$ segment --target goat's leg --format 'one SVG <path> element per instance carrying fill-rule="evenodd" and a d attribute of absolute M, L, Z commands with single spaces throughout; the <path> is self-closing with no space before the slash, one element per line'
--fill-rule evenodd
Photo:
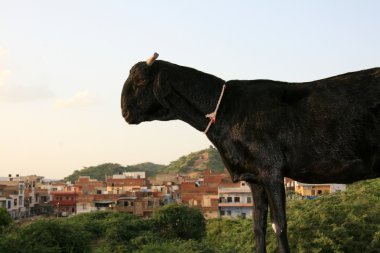
<path fill-rule="evenodd" d="M 266 253 L 266 238 L 265 240 L 266 234 L 267 223 L 268 205 L 268 200 L 267 195 L 262 185 L 257 184 L 253 183 L 250 183 L 250 186 L 254 202 L 253 212 L 254 211 L 253 215 L 255 240 L 256 253 Z"/>
<path fill-rule="evenodd" d="M 283 183 L 281 180 L 274 182 L 269 182 L 265 183 L 265 188 L 268 198 L 269 202 L 272 221 L 272 227 L 276 235 L 278 241 L 279 251 L 281 253 L 289 253 L 290 251 L 288 243 L 287 234 L 286 212 L 285 207 L 285 191 Z"/>

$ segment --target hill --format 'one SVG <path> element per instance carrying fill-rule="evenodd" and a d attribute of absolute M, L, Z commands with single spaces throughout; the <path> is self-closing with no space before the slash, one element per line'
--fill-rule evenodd
<path fill-rule="evenodd" d="M 139 171 L 145 171 L 149 177 L 154 177 L 157 173 L 164 165 L 155 164 L 148 162 L 147 163 L 143 163 L 135 165 L 129 166 L 123 166 L 119 164 L 115 163 L 108 163 L 95 166 L 86 167 L 80 170 L 76 170 L 70 175 L 64 178 L 65 181 L 69 181 L 74 182 L 78 179 L 79 176 L 89 176 L 93 179 L 96 179 L 100 181 L 104 181 L 106 176 L 110 176 L 116 174 L 124 172 Z"/>
<path fill-rule="evenodd" d="M 100 180 L 104 180 L 106 175 L 108 176 L 124 172 L 137 171 L 145 171 L 149 177 L 154 177 L 158 174 L 184 174 L 197 173 L 210 168 L 214 172 L 223 172 L 224 168 L 221 158 L 218 152 L 214 147 L 210 146 L 209 148 L 185 155 L 165 166 L 165 165 L 156 164 L 148 162 L 129 166 L 125 166 L 115 163 L 108 163 L 95 166 L 86 167 L 80 170 L 76 170 L 70 175 L 63 180 L 72 182 L 76 181 L 79 176 L 89 176 L 94 179 Z"/>
<path fill-rule="evenodd" d="M 172 162 L 167 166 L 160 169 L 160 173 L 186 174 L 203 171 L 203 170 L 210 169 L 214 172 L 223 172 L 224 166 L 220 156 L 218 152 L 213 146 L 208 147 L 210 148 L 199 151 L 188 154 L 190 155 L 183 156 L 176 160 Z"/>

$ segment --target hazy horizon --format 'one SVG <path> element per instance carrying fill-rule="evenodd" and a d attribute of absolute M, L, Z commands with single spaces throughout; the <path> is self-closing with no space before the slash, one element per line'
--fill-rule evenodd
<path fill-rule="evenodd" d="M 183 155 L 206 148 L 211 144 L 203 133 L 180 121 L 143 123 L 137 126 L 128 125 L 121 116 L 120 103 L 121 89 L 130 69 L 136 62 L 146 60 L 155 51 L 160 54 L 159 59 L 195 68 L 227 80 L 234 79 L 270 79 L 297 82 L 309 81 L 357 70 L 380 66 L 380 14 L 380 1 L 327 1 L 307 2 L 298 0 L 289 2 L 275 1 L 190 1 L 66 1 L 62 2 L 42 0 L 32 1 L 7 1 L 1 0 L 0 21 L 0 176 L 37 174 L 49 178 L 62 178 L 76 170 L 109 162 L 130 165 L 146 162 L 167 164 Z"/>

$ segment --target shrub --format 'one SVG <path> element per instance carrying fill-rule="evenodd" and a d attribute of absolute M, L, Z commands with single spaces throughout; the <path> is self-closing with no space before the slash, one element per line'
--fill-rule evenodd
<path fill-rule="evenodd" d="M 8 212 L 4 208 L 0 208 L 0 234 L 12 223 L 12 219 Z"/>
<path fill-rule="evenodd" d="M 186 240 L 188 239 L 201 240 L 205 234 L 205 220 L 202 214 L 198 209 L 192 208 L 186 206 L 174 204 L 166 206 L 161 209 L 155 214 L 153 219 L 155 224 L 156 230 L 160 235 L 166 238 L 178 238 Z"/>

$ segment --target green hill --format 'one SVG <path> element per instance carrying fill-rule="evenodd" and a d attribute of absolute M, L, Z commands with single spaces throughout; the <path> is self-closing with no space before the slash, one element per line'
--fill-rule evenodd
<path fill-rule="evenodd" d="M 129 166 L 125 166 L 115 163 L 108 163 L 95 166 L 86 167 L 80 170 L 76 170 L 70 175 L 63 180 L 68 181 L 75 182 L 79 176 L 89 176 L 94 179 L 105 181 L 105 176 L 108 176 L 124 172 L 137 171 L 145 171 L 149 177 L 154 177 L 158 174 L 168 173 L 173 174 L 185 174 L 202 171 L 210 168 L 214 172 L 223 172 L 224 166 L 218 152 L 214 147 L 210 146 L 209 148 L 199 151 L 191 153 L 185 156 L 183 156 L 166 166 L 148 162 Z"/>
<path fill-rule="evenodd" d="M 80 170 L 75 170 L 72 175 L 67 176 L 64 180 L 74 182 L 78 179 L 79 176 L 89 176 L 93 179 L 98 179 L 96 180 L 104 181 L 106 176 L 110 176 L 116 174 L 124 172 L 141 171 L 145 171 L 149 177 L 154 177 L 157 173 L 165 165 L 161 165 L 147 162 L 148 163 L 144 163 L 130 166 L 123 166 L 119 164 L 112 163 L 108 163 L 95 166 L 86 167 Z"/>
<path fill-rule="evenodd" d="M 183 156 L 176 160 L 172 162 L 167 166 L 160 169 L 160 173 L 174 173 L 185 174 L 189 173 L 202 171 L 210 168 L 214 172 L 223 172 L 224 166 L 220 156 L 218 152 L 213 146 L 208 147 L 210 148 L 199 151 L 188 154 L 190 155 Z"/>

